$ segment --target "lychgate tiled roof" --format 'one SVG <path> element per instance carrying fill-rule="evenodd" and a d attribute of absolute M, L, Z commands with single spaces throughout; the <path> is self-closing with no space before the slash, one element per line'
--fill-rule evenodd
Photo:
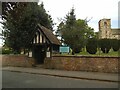
<path fill-rule="evenodd" d="M 61 45 L 60 41 L 59 41 L 55 35 L 54 35 L 52 31 L 44 27 L 45 26 L 38 25 L 38 27 L 41 31 L 46 37 L 50 42 L 52 44 Z"/>

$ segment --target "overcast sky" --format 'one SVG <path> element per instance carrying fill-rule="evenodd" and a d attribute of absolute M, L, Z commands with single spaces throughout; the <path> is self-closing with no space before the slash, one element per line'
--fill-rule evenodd
<path fill-rule="evenodd" d="M 54 23 L 57 23 L 57 26 L 60 22 L 59 19 L 62 18 L 64 18 L 68 13 L 73 6 L 75 9 L 76 18 L 79 19 L 85 19 L 87 16 L 88 20 L 91 19 L 88 24 L 89 24 L 90 27 L 94 28 L 95 31 L 98 31 L 98 21 L 101 19 L 106 18 L 111 19 L 111 27 L 114 28 L 118 28 L 118 3 L 120 0 L 39 0 L 40 4 L 42 1 L 44 4 L 44 8 L 45 6 L 46 11 L 50 11 L 48 13 L 51 15 L 54 21 Z M 2 42 L 2 41 L 0 38 L 0 47 Z M 1 24 L 0 27 L 1 29 Z"/>
<path fill-rule="evenodd" d="M 44 4 L 44 8 L 45 6 L 46 11 L 49 11 L 49 13 L 52 17 L 54 21 L 54 22 L 58 24 L 60 22 L 58 18 L 64 18 L 67 13 L 68 13 L 73 6 L 75 9 L 76 18 L 79 19 L 85 19 L 87 16 L 88 20 L 91 19 L 88 24 L 90 24 L 88 25 L 96 30 L 94 31 L 98 31 L 98 21 L 101 19 L 106 18 L 111 19 L 111 27 L 114 28 L 118 28 L 118 4 L 119 0 L 39 0 L 39 2 L 43 2 Z"/>

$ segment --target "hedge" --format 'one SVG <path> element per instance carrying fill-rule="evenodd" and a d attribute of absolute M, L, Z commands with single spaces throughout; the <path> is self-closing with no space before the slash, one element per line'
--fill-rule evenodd
<path fill-rule="evenodd" d="M 111 48 L 111 40 L 109 39 L 100 39 L 98 45 L 99 45 L 99 49 L 100 47 L 103 53 L 108 53 Z"/>
<path fill-rule="evenodd" d="M 96 54 L 97 50 L 97 39 L 93 38 L 89 38 L 91 39 L 88 39 L 86 47 L 87 52 L 91 54 Z"/>
<path fill-rule="evenodd" d="M 111 42 L 111 46 L 114 51 L 118 51 L 120 47 L 119 46 L 119 40 L 115 39 L 112 39 Z"/>

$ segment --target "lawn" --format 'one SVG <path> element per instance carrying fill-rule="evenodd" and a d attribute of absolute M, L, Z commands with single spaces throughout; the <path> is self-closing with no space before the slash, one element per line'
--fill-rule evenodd
<path fill-rule="evenodd" d="M 108 56 L 115 57 L 119 55 L 118 51 L 116 52 L 112 50 L 110 50 L 110 52 L 106 54 L 106 53 L 101 52 L 103 51 L 97 51 L 97 53 L 95 54 L 89 54 L 89 53 L 84 51 L 79 53 L 80 54 L 76 54 L 79 55 L 92 56 Z"/>
<path fill-rule="evenodd" d="M 120 51 L 116 51 L 116 52 L 111 49 L 109 52 L 109 53 L 106 54 L 101 51 L 97 51 L 97 53 L 95 54 L 90 54 L 87 52 L 86 51 L 86 50 L 83 51 L 74 55 L 75 56 L 105 56 L 112 57 L 116 57 L 120 56 Z M 67 54 L 69 53 L 62 53 L 61 55 L 69 56 L 72 55 L 71 53 Z"/>

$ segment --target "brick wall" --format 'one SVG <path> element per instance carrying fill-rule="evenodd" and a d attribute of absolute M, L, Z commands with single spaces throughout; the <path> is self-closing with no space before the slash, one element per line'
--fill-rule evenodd
<path fill-rule="evenodd" d="M 44 63 L 44 67 L 46 68 L 59 69 L 66 70 L 81 71 L 89 71 L 98 72 L 102 72 L 117 73 L 118 71 L 118 59 L 120 59 L 120 58 L 116 57 L 100 57 L 84 56 L 54 56 L 51 58 L 46 58 Z"/>
<path fill-rule="evenodd" d="M 2 55 L 2 66 L 12 66 L 25 67 L 31 67 L 35 62 L 36 61 L 32 58 L 27 57 L 29 56 L 21 55 Z"/>

